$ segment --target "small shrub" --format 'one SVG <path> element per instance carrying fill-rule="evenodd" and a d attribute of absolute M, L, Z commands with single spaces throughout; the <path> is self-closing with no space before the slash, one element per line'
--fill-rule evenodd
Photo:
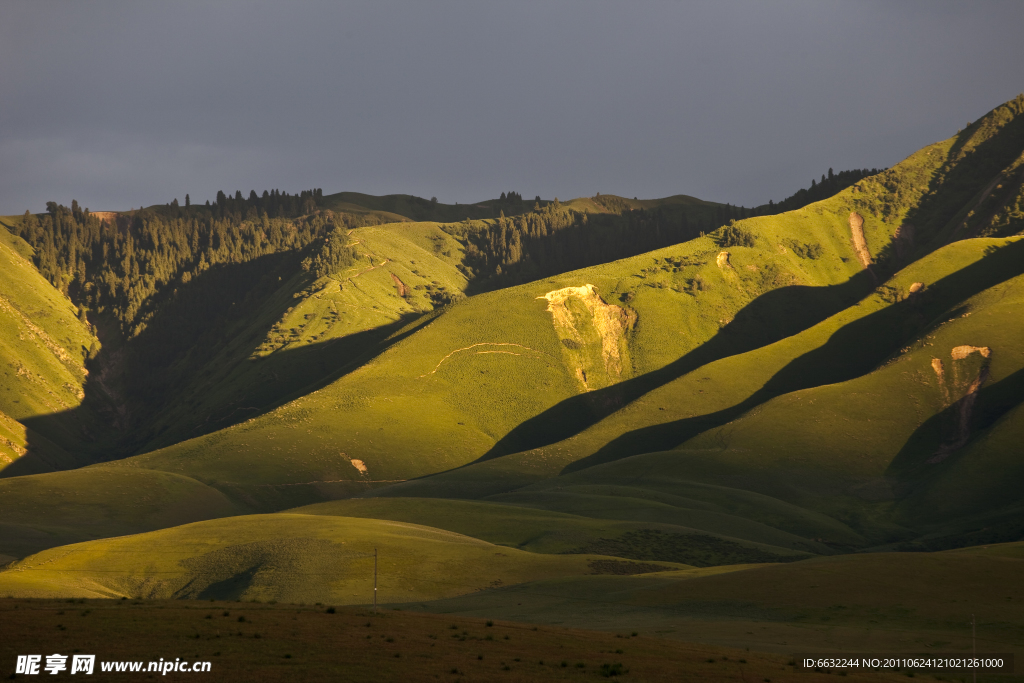
<path fill-rule="evenodd" d="M 618 662 L 614 663 L 603 663 L 598 672 L 605 678 L 614 677 L 628 673 L 628 670 L 624 670 L 622 664 Z"/>
<path fill-rule="evenodd" d="M 325 611 L 325 613 L 330 614 L 335 614 L 336 612 L 336 608 L 332 606 L 333 607 L 328 607 Z"/>
<path fill-rule="evenodd" d="M 801 258 L 815 260 L 819 258 L 823 255 L 824 251 L 822 247 L 819 243 L 814 243 L 804 244 L 790 238 L 783 241 L 784 245 L 789 248 L 792 252 Z"/>
<path fill-rule="evenodd" d="M 730 225 L 722 228 L 718 243 L 723 247 L 754 247 L 756 244 L 756 238 L 753 233 L 743 228 L 736 225 Z"/>

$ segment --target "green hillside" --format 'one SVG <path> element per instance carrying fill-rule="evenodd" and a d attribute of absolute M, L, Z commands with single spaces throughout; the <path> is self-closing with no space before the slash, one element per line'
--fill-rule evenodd
<path fill-rule="evenodd" d="M 756 272 L 742 267 L 748 257 L 737 247 L 736 267 L 716 264 L 719 249 L 712 238 L 702 238 L 676 247 L 473 297 L 450 308 L 440 317 L 348 375 L 269 414 L 221 432 L 122 462 L 126 465 L 173 471 L 206 481 L 251 484 L 349 481 L 354 488 L 425 475 L 463 465 L 494 451 L 514 451 L 533 441 L 557 441 L 563 430 L 580 428 L 620 406 L 634 392 L 648 387 L 650 375 L 692 352 L 694 365 L 777 340 L 843 304 L 841 292 L 805 295 L 805 288 L 796 288 L 800 306 L 766 326 L 760 316 L 730 318 L 776 282 L 765 283 Z M 832 267 L 819 266 L 813 276 L 827 284 L 844 282 L 859 269 L 835 258 Z M 528 421 L 558 405 L 569 414 L 547 424 L 534 425 Z M 283 439 L 280 449 L 259 455 L 254 444 Z M 687 320 L 685 336 L 661 320 Z M 688 280 L 706 283 L 696 296 L 686 288 Z M 368 473 L 352 465 L 351 460 L 360 460 Z"/>
<path fill-rule="evenodd" d="M 952 244 L 905 268 L 866 298 L 802 332 L 763 347 L 703 365 L 652 390 L 576 436 L 550 446 L 483 463 L 394 489 L 398 490 L 444 491 L 439 495 L 456 495 L 444 485 L 449 480 L 458 486 L 465 497 L 505 491 L 557 474 L 565 467 L 571 470 L 631 455 L 674 447 L 697 433 L 726 422 L 769 398 L 800 388 L 832 383 L 874 368 L 931 324 L 933 320 L 959 306 L 967 297 L 1022 271 L 1019 241 L 973 240 Z M 927 288 L 912 296 L 907 296 L 916 283 Z M 997 255 L 990 252 L 1000 247 L 1008 247 Z"/>
<path fill-rule="evenodd" d="M 595 555 L 541 555 L 495 545 L 450 532 L 407 523 L 343 517 L 282 513 L 271 515 L 251 515 L 191 524 L 149 533 L 71 545 L 30 556 L 0 572 L 0 594 L 20 596 L 121 597 L 271 600 L 298 602 L 327 602 L 337 604 L 365 604 L 373 601 L 374 553 L 378 552 L 378 603 L 389 603 L 460 595 L 489 587 L 554 577 L 634 569 L 640 565 Z M 686 568 L 678 563 L 647 564 L 646 571 Z"/>
<path fill-rule="evenodd" d="M 348 231 L 349 244 L 359 253 L 353 264 L 317 277 L 296 270 L 293 264 L 282 264 L 283 278 L 263 297 L 246 296 L 253 309 L 243 316 L 232 310 L 232 320 L 223 327 L 218 353 L 196 359 L 194 350 L 166 370 L 180 380 L 166 392 L 173 398 L 147 426 L 153 437 L 138 448 L 146 451 L 242 421 L 310 391 L 355 368 L 388 345 L 387 338 L 408 333 L 403 327 L 425 323 L 424 315 L 463 295 L 467 282 L 455 266 L 460 252 L 458 243 L 433 224 L 407 223 L 379 227 L 366 227 Z M 140 338 L 137 343 L 151 356 L 158 355 L 159 347 L 145 349 L 148 339 Z M 159 325 L 152 336 L 163 337 Z M 173 308 L 167 316 L 175 320 Z"/>
<path fill-rule="evenodd" d="M 823 538 L 837 547 L 861 546 L 938 533 L 935 524 L 985 514 L 973 528 L 988 527 L 995 540 L 1021 532 L 1019 495 L 1009 475 L 1016 467 L 1012 443 L 1016 411 L 1023 398 L 1020 382 L 1024 332 L 1012 312 L 1020 305 L 1021 240 L 971 240 L 951 245 L 908 267 L 869 298 L 810 329 L 769 346 L 711 363 L 654 391 L 571 440 L 383 490 L 379 494 L 470 497 L 620 519 L 655 519 L 722 533 L 702 508 L 712 501 L 720 510 L 806 537 Z M 756 506 L 737 505 L 750 491 L 798 507 L 809 519 L 821 514 L 842 527 L 802 527 Z M 657 495 L 683 496 L 668 509 L 652 503 Z M 673 447 L 686 440 L 681 452 L 628 456 Z M 763 541 L 751 528 L 728 535 Z M 969 391 L 984 365 L 985 376 L 974 397 Z M 989 357 L 967 350 L 984 344 Z M 701 522 L 680 521 L 696 514 L 705 515 Z M 913 283 L 929 284 L 908 297 Z M 974 431 L 977 441 L 960 452 Z M 1002 506 L 1005 519 L 991 518 Z M 992 438 L 1001 448 L 986 446 Z M 975 485 L 965 489 L 965 476 Z"/>
<path fill-rule="evenodd" d="M 964 649 L 963 620 L 971 607 L 1000 647 L 1022 649 L 1015 583 L 1024 531 L 1020 449 L 1024 403 L 1024 219 L 1024 95 L 990 112 L 955 136 L 817 202 L 775 216 L 680 195 L 649 201 L 609 195 L 539 202 L 511 193 L 473 205 L 447 205 L 406 195 L 238 193 L 207 207 L 158 206 L 102 220 L 74 204 L 9 226 L 40 249 L 9 235 L 0 252 L 24 276 L 0 278 L 9 316 L 0 335 L 9 397 L 0 403 L 0 448 L 10 453 L 0 472 L 0 596 L 219 599 L 365 605 L 371 600 L 372 552 L 380 551 L 380 602 L 406 608 L 614 629 L 646 629 L 738 647 L 883 650 L 885 632 L 920 647 Z M 87 310 L 87 325 L 62 291 Z"/>
<path fill-rule="evenodd" d="M 5 230 L 0 229 L 0 334 L 0 356 L 4 361 L 0 368 L 0 470 L 30 452 L 44 465 L 35 470 L 62 469 L 83 464 L 70 450 L 94 424 L 87 418 L 69 423 L 55 417 L 78 408 L 84 397 L 88 374 L 84 364 L 95 340 L 88 326 L 80 321 L 77 308 L 42 278 L 31 262 L 31 247 Z M 31 429 L 25 424 L 34 418 Z"/>
<path fill-rule="evenodd" d="M 572 553 L 597 552 L 630 559 L 680 562 L 700 567 L 732 564 L 803 560 L 815 552 L 830 553 L 829 548 L 791 533 L 785 533 L 714 510 L 714 505 L 705 505 L 692 519 L 707 527 L 709 518 L 718 523 L 718 534 L 710 534 L 681 524 L 682 514 L 667 522 L 659 521 L 656 516 L 631 520 L 612 504 L 601 515 L 575 501 L 566 507 L 573 510 L 573 514 L 529 507 L 529 503 L 509 504 L 503 502 L 408 498 L 373 498 L 333 501 L 296 508 L 293 513 L 359 517 L 421 523 L 502 545 L 540 553 Z M 664 496 L 650 507 L 667 507 Z M 739 540 L 747 534 L 757 540 Z M 614 499 L 599 501 L 606 505 Z"/>
<path fill-rule="evenodd" d="M 0 555 L 23 557 L 44 549 L 89 540 L 145 532 L 211 518 L 242 514 L 249 511 L 225 497 L 223 493 L 180 475 L 144 470 L 99 467 L 0 479 Z"/>

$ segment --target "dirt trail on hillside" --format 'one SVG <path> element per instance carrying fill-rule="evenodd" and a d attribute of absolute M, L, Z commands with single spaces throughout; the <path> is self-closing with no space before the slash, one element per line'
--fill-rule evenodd
<path fill-rule="evenodd" d="M 852 243 L 855 252 L 864 269 L 870 269 L 872 262 L 872 258 L 867 245 L 863 228 L 864 220 L 862 216 L 856 212 L 851 212 L 848 221 L 851 233 Z"/>
<path fill-rule="evenodd" d="M 395 285 L 397 292 L 400 297 L 406 297 L 410 293 L 410 289 L 395 273 L 390 273 L 390 276 Z"/>
<path fill-rule="evenodd" d="M 433 370 L 418 377 L 423 378 L 436 373 L 443 363 L 456 354 L 462 352 L 468 351 L 475 348 L 483 346 L 510 347 L 515 347 L 554 359 L 548 354 L 520 344 L 504 342 L 481 342 L 468 346 L 453 350 L 440 360 Z M 497 353 L 501 353 L 502 351 L 491 350 L 493 351 L 477 351 L 476 354 Z M 524 355 L 518 353 L 505 351 L 511 355 Z"/>
<path fill-rule="evenodd" d="M 381 263 L 376 266 L 372 265 L 372 257 L 370 260 L 371 266 L 368 268 L 348 278 L 350 281 L 364 274 L 381 267 L 385 265 L 390 262 L 390 259 L 384 259 Z M 365 256 L 371 257 L 374 255 L 368 254 Z"/>

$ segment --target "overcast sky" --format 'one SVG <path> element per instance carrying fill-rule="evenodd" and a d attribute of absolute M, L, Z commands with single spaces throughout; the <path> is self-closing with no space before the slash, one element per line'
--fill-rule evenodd
<path fill-rule="evenodd" d="M 889 167 L 920 147 L 946 137 L 1024 89 L 1024 2 L 911 0 L 643 2 L 639 1 L 373 2 L 53 2 L 0 0 L 0 214 L 43 210 L 47 199 L 111 211 L 190 197 L 199 203 L 223 191 L 322 187 L 325 192 L 409 193 L 449 202 L 475 202 L 511 189 L 529 196 L 569 198 L 603 192 L 644 198 L 681 194 L 750 206 L 783 198 L 831 168 Z"/>

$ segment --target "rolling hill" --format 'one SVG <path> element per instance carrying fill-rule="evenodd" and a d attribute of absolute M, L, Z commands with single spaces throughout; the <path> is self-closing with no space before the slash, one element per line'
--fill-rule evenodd
<path fill-rule="evenodd" d="M 50 225 L 86 226 L 95 245 L 109 244 L 154 267 L 145 289 L 105 279 L 99 254 L 83 270 L 54 271 L 51 249 L 10 235 L 1 244 L 4 361 L 0 446 L 0 596 L 370 602 L 372 552 L 379 551 L 381 602 L 399 608 L 630 630 L 780 652 L 802 647 L 875 649 L 893 635 L 926 649 L 964 650 L 963 619 L 979 612 L 993 644 L 1020 651 L 1018 575 L 1024 508 L 1019 457 L 1024 405 L 1024 95 L 983 116 L 958 134 L 822 200 L 775 216 L 685 196 L 634 201 L 609 195 L 538 203 L 515 195 L 454 207 L 405 195 L 227 196 L 214 207 L 151 207 L 101 224 L 80 210 L 53 206 L 50 215 L 20 228 L 33 241 Z M 55 284 L 73 298 L 84 295 L 86 322 Z"/>

